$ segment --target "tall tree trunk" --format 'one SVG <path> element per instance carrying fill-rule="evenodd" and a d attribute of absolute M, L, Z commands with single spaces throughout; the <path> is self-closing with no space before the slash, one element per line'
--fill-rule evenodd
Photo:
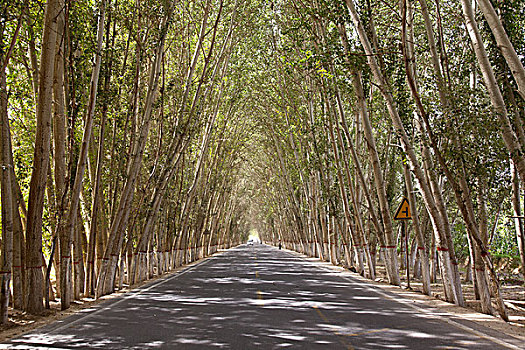
<path fill-rule="evenodd" d="M 499 17 L 494 9 L 490 0 L 476 0 L 486 19 L 490 27 L 496 41 L 497 45 L 506 61 L 517 84 L 518 88 L 518 92 L 525 101 L 525 70 L 523 65 L 507 34 Z"/>
<path fill-rule="evenodd" d="M 3 170 L 10 171 L 10 192 L 4 196 L 11 198 L 12 228 L 12 260 L 13 308 L 22 310 L 25 306 L 25 299 L 26 295 L 25 290 L 25 251 L 24 228 L 19 208 L 25 211 L 25 203 L 14 170 L 13 151 L 10 126 L 8 116 L 8 100 L 7 91 L 5 83 L 5 71 L 0 71 L 0 118 L 2 138 L 0 149 L 4 158 L 1 163 L 7 165 Z M 7 250 L 9 247 L 9 238 L 7 233 L 6 233 L 7 241 Z M 6 220 L 9 220 L 9 213 L 6 213 Z M 15 44 L 16 35 L 11 42 Z M 10 204 L 5 204 L 7 209 Z M 8 232 L 8 227 L 5 231 Z"/>
<path fill-rule="evenodd" d="M 91 139 L 95 109 L 97 97 L 99 73 L 100 73 L 102 44 L 104 35 L 104 22 L 106 1 L 102 0 L 100 4 L 99 15 L 97 27 L 97 44 L 92 72 L 89 94 L 88 108 L 86 114 L 83 137 L 73 186 L 71 192 L 71 198 L 68 213 L 67 224 L 65 229 L 64 240 L 63 244 L 69 248 L 71 240 L 74 239 L 76 248 L 78 251 L 78 239 L 75 239 L 79 233 L 75 233 L 79 207 L 80 197 L 84 174 L 87 161 L 89 146 Z M 69 295 L 70 289 L 65 285 L 61 291 L 61 310 L 69 308 L 71 299 Z M 71 269 L 71 254 L 61 258 L 61 268 L 67 271 Z M 75 277 L 75 297 L 79 298 L 79 290 L 78 285 L 79 281 L 76 268 Z M 76 265 L 80 262 L 75 261 Z"/>
<path fill-rule="evenodd" d="M 522 216 L 521 204 L 520 185 L 519 178 L 516 170 L 513 164 L 511 164 L 512 184 L 512 203 L 515 219 L 514 217 L 516 235 L 518 246 L 519 254 L 521 262 L 521 272 L 524 277 L 525 275 L 525 235 L 524 220 Z"/>
<path fill-rule="evenodd" d="M 10 286 L 12 270 L 13 252 L 13 211 L 19 208 L 13 206 L 12 179 L 11 180 L 13 166 L 12 157 L 12 151 L 10 147 L 10 133 L 8 113 L 8 102 L 5 65 L 7 64 L 7 54 L 4 57 L 0 57 L 0 66 L 3 68 L 0 71 L 0 164 L 2 164 L 0 182 L 1 180 L 1 205 L 2 229 L 0 270 L 0 323 L 5 325 L 8 321 L 8 310 L 10 294 Z M 0 45 L 3 42 L 2 37 L 4 33 L 0 33 Z"/>
<path fill-rule="evenodd" d="M 481 37 L 475 17 L 475 13 L 469 0 L 461 0 L 464 17 L 467 29 L 483 78 L 486 87 L 490 97 L 492 105 L 500 123 L 501 132 L 503 139 L 522 181 L 525 182 L 525 160 L 523 152 L 523 148 L 514 132 L 510 121 L 507 112 L 504 99 L 498 84 Z"/>
<path fill-rule="evenodd" d="M 425 239 L 422 230 L 417 209 L 415 193 L 414 192 L 411 175 L 407 166 L 403 166 L 406 188 L 408 194 L 413 226 L 416 240 L 421 269 L 423 288 L 423 293 L 431 296 L 431 288 L 429 262 Z"/>
<path fill-rule="evenodd" d="M 388 84 L 380 70 L 366 32 L 358 16 L 353 0 L 345 0 L 353 22 L 356 28 L 362 44 L 367 55 L 368 63 L 372 71 L 375 81 L 379 84 L 379 89 L 386 103 L 388 111 L 397 133 L 401 141 L 401 145 L 406 155 L 422 191 L 424 201 L 428 209 L 436 235 L 436 242 L 438 246 L 438 253 L 443 266 L 443 274 L 444 284 L 448 291 L 449 300 L 458 303 L 455 287 L 453 281 L 453 272 L 450 264 L 449 251 L 446 240 L 443 222 L 440 214 L 433 197 L 430 187 L 418 161 L 415 151 L 410 141 L 402 122 Z"/>
<path fill-rule="evenodd" d="M 109 28 L 111 23 L 110 16 L 108 16 L 106 34 L 106 48 L 107 50 L 106 57 L 108 64 L 107 70 L 104 77 L 104 91 L 105 95 L 103 100 L 102 113 L 100 124 L 98 145 L 96 158 L 95 173 L 92 202 L 88 245 L 87 252 L 87 259 L 86 284 L 84 288 L 86 295 L 94 295 L 95 291 L 95 249 L 96 245 L 99 226 L 99 215 L 101 207 L 101 200 L 102 192 L 101 179 L 104 153 L 106 122 L 108 110 L 108 97 L 110 86 L 111 76 L 113 64 L 113 51 L 108 48 L 114 46 L 116 34 L 116 25 L 117 21 L 114 20 L 112 40 L 109 39 L 110 32 Z"/>
<path fill-rule="evenodd" d="M 45 192 L 50 156 L 51 121 L 52 109 L 52 95 L 57 33 L 57 26 L 59 7 L 58 0 L 49 0 L 46 5 L 46 10 L 42 43 L 38 100 L 36 111 L 36 118 L 37 122 L 33 163 L 33 170 L 31 176 L 30 185 L 26 239 L 27 298 L 26 311 L 32 314 L 40 313 L 43 308 L 43 297 L 42 290 L 43 286 L 42 265 L 42 218 Z"/>
<path fill-rule="evenodd" d="M 24 231 L 19 210 L 19 203 L 15 195 L 12 199 L 13 201 L 13 307 L 16 309 L 23 309 L 25 304 L 25 263 L 24 254 L 25 248 Z M 15 193 L 15 189 L 17 180 L 14 175 L 14 169 L 11 169 L 12 173 L 11 178 L 12 193 Z"/>
<path fill-rule="evenodd" d="M 343 176 L 343 172 L 341 168 L 347 164 L 344 165 L 339 156 L 339 149 L 340 145 L 337 144 L 336 138 L 334 130 L 332 113 L 329 109 L 329 118 L 328 122 L 329 128 L 329 139 L 332 145 L 332 149 L 336 165 L 336 171 L 339 185 L 340 195 L 342 201 L 344 214 L 348 224 L 353 220 L 350 210 L 348 197 L 346 192 L 345 183 Z M 360 209 L 355 204 L 355 197 L 354 190 L 350 187 L 354 185 L 351 178 L 347 178 L 347 182 L 354 202 L 354 210 L 356 213 L 357 230 L 349 230 L 354 243 L 354 248 L 358 257 L 358 272 L 362 275 L 364 275 L 364 261 L 361 248 L 363 244 L 362 239 L 363 233 L 362 220 L 358 211 Z M 347 242 L 347 238 L 343 235 L 345 244 Z M 342 140 L 338 139 L 340 143 Z"/>
<path fill-rule="evenodd" d="M 55 59 L 55 66 L 53 92 L 55 105 L 53 119 L 54 179 L 57 204 L 57 230 L 56 234 L 59 238 L 60 242 L 59 254 L 56 254 L 60 265 L 59 272 L 56 280 L 60 290 L 61 304 L 64 304 L 64 298 L 69 298 L 69 293 L 64 293 L 65 288 L 69 288 L 71 281 L 71 266 L 67 269 L 63 268 L 63 264 L 67 261 L 70 262 L 67 257 L 71 255 L 68 241 L 65 237 L 66 233 L 65 229 L 66 211 L 68 196 L 68 179 L 66 174 L 67 170 L 66 147 L 66 108 L 64 92 L 64 61 L 65 19 L 64 10 L 59 12 L 57 31 L 57 51 Z M 63 1 L 59 0 L 59 5 L 62 10 L 64 5 Z"/>
<path fill-rule="evenodd" d="M 426 112 L 421 102 L 417 80 L 417 72 L 415 62 L 413 43 L 412 20 L 412 8 L 408 5 L 406 0 L 400 0 L 400 10 L 402 19 L 401 38 L 401 47 L 404 60 L 407 79 L 411 94 L 415 102 L 419 114 L 427 121 Z M 440 213 L 444 231 L 444 236 L 449 254 L 452 271 L 452 283 L 454 284 L 457 304 L 463 306 L 464 302 L 459 271 L 452 238 L 452 234 L 448 217 L 445 201 L 442 194 L 442 190 L 433 167 L 427 165 L 426 170 L 428 176 L 430 187 L 432 191 L 436 205 Z M 440 69 L 436 68 L 435 72 L 438 82 L 438 88 L 440 91 L 440 99 L 446 111 L 446 100 L 444 100 L 445 93 L 442 82 Z M 424 162 L 431 163 L 431 155 L 423 141 L 422 147 L 424 156 Z M 435 152 L 439 152 L 436 142 L 431 143 Z M 433 62 L 438 59 L 433 56 Z M 444 290 L 448 293 L 446 285 Z M 433 43 L 433 38 L 428 41 Z M 435 50 L 431 50 L 434 56 Z"/>
<path fill-rule="evenodd" d="M 379 224 L 376 219 L 372 221 L 381 240 L 382 237 L 382 245 L 387 257 L 385 263 L 387 270 L 387 276 L 391 284 L 400 285 L 399 269 L 395 244 L 395 240 L 390 211 L 386 191 L 386 186 L 376 145 L 369 116 L 361 80 L 361 74 L 353 71 L 353 76 L 352 83 L 357 96 L 359 114 L 361 118 L 369 156 L 374 175 L 374 182 L 379 201 L 383 226 L 379 228 Z M 375 216 L 370 198 L 366 195 L 371 214 Z M 346 34 L 343 30 L 342 40 L 345 47 L 347 47 L 346 40 Z M 355 159 L 355 151 L 351 145 L 351 153 Z M 343 127 L 346 127 L 346 122 L 343 122 Z M 367 186 L 363 182 L 363 187 Z M 344 49 L 348 52 L 348 48 Z M 365 180 L 361 177 L 361 181 Z"/>
<path fill-rule="evenodd" d="M 100 273 L 97 279 L 96 296 L 99 297 L 113 291 L 117 259 L 120 253 L 131 205 L 132 200 L 135 190 L 136 183 L 142 160 L 152 118 L 152 114 L 158 90 L 160 70 L 162 59 L 164 52 L 164 41 L 169 26 L 172 8 L 168 8 L 168 12 L 161 25 L 161 34 L 150 72 L 149 83 L 149 87 L 144 108 L 142 125 L 140 129 L 140 133 L 131 159 L 125 186 L 124 187 L 116 214 L 111 226 L 110 233 L 106 247 Z"/>
<path fill-rule="evenodd" d="M 386 186 L 373 132 L 366 101 L 361 80 L 361 73 L 352 71 L 352 82 L 357 97 L 358 113 L 362 121 L 363 130 L 367 145 L 369 158 L 374 175 L 374 183 L 378 197 L 383 225 L 381 225 L 376 217 L 374 206 L 368 193 L 368 188 L 361 171 L 355 148 L 352 141 L 349 136 L 348 127 L 345 119 L 342 124 L 346 134 L 353 159 L 356 164 L 357 171 L 365 194 L 373 223 L 381 243 L 382 249 L 387 257 L 385 262 L 388 280 L 393 284 L 399 285 L 399 269 L 394 244 L 391 242 L 395 242 L 394 235 L 386 193 Z M 349 46 L 346 31 L 342 25 L 339 29 L 341 39 L 346 53 L 349 54 Z M 391 238 L 386 238 L 389 234 Z"/>

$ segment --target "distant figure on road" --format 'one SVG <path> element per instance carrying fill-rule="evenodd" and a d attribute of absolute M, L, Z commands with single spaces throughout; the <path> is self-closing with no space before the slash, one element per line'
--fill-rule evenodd
<path fill-rule="evenodd" d="M 278 246 L 280 251 L 282 248 L 282 244 L 280 240 L 279 242 L 279 245 Z"/>

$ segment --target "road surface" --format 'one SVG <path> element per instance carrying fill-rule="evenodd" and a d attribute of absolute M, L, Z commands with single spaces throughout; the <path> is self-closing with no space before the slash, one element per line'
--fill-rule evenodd
<path fill-rule="evenodd" d="M 89 348 L 122 349 L 194 349 L 213 348 L 236 349 L 279 349 L 284 348 L 309 349 L 491 349 L 520 348 L 521 344 L 515 339 L 504 338 L 490 330 L 450 316 L 436 314 L 436 310 L 416 307 L 358 279 L 324 267 L 319 263 L 270 246 L 256 244 L 252 246 L 245 245 L 223 252 L 172 275 L 88 310 L 27 334 L 6 344 L 0 344 L 0 348 L 23 349 L 68 349 Z"/>

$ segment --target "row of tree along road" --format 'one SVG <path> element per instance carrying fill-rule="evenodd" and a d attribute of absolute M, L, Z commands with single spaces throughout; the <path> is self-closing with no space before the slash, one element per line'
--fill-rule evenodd
<path fill-rule="evenodd" d="M 461 276 L 472 282 L 483 312 L 493 313 L 494 304 L 502 319 L 508 320 L 493 256 L 519 257 L 521 277 L 525 263 L 522 189 L 525 178 L 525 137 L 524 2 L 398 0 L 391 3 L 372 0 L 256 1 L 241 0 L 161 1 L 110 0 L 84 1 L 49 0 L 43 4 L 26 0 L 15 0 L 0 4 L 0 141 L 2 218 L 0 311 L 2 323 L 7 323 L 9 306 L 37 314 L 59 297 L 62 310 L 84 296 L 101 296 L 142 281 L 246 240 L 250 229 L 256 228 L 264 241 L 282 241 L 286 247 L 336 262 L 341 258 L 369 278 L 375 279 L 377 255 L 382 255 L 389 283 L 399 285 L 405 263 L 422 282 L 424 293 L 431 294 L 431 282 L 441 281 L 447 301 L 465 305 Z M 406 197 L 412 219 L 405 232 L 392 220 L 402 197 Z"/>
<path fill-rule="evenodd" d="M 518 28 L 523 22 L 524 3 L 511 5 L 499 3 L 496 9 L 490 1 L 431 2 L 403 0 L 390 4 L 380 2 L 347 0 L 312 2 L 279 7 L 272 18 L 274 25 L 272 64 L 279 73 L 272 87 L 277 96 L 267 108 L 272 116 L 267 137 L 273 152 L 266 155 L 266 167 L 275 164 L 279 169 L 262 175 L 270 185 L 258 206 L 266 208 L 260 214 L 260 229 L 269 241 L 281 239 L 288 248 L 336 262 L 342 250 L 347 264 L 370 278 L 374 278 L 377 251 L 383 256 L 388 282 L 400 285 L 400 264 L 406 264 L 397 254 L 407 251 L 400 229 L 397 233 L 391 218 L 404 195 L 409 199 L 413 220 L 409 228 L 412 271 L 421 276 L 424 293 L 431 294 L 431 285 L 439 275 L 447 301 L 465 306 L 460 266 L 466 265 L 465 278 L 474 283 L 475 294 L 484 313 L 493 313 L 494 307 L 504 320 L 508 319 L 492 254 L 505 255 L 510 259 L 520 256 L 520 279 L 525 262 L 521 189 L 525 178 L 523 169 L 525 137 L 523 131 L 524 105 L 523 30 Z"/>

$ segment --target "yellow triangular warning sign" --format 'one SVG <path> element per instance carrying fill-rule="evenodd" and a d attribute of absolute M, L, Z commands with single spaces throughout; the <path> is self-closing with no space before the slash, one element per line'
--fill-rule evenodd
<path fill-rule="evenodd" d="M 394 217 L 394 220 L 407 220 L 412 219 L 411 215 L 410 206 L 408 201 L 407 198 L 403 198 L 403 200 L 396 213 Z"/>

